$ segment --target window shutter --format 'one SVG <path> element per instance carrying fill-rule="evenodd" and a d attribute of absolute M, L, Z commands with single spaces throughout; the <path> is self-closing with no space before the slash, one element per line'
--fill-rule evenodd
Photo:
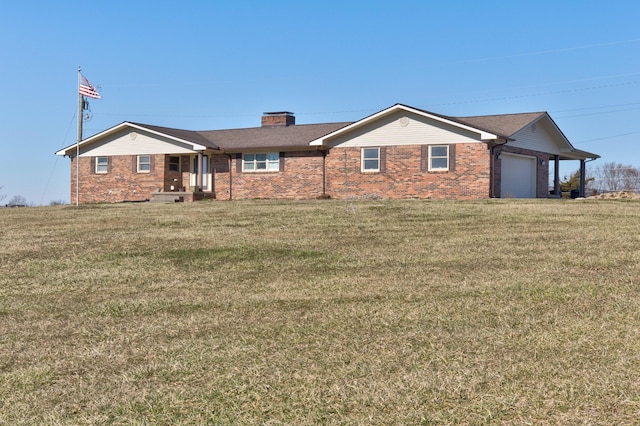
<path fill-rule="evenodd" d="M 420 172 L 424 172 L 428 171 L 428 152 L 429 146 L 427 145 L 421 145 L 420 164 Z"/>
<path fill-rule="evenodd" d="M 380 162 L 379 167 L 380 173 L 386 173 L 386 146 L 385 148 L 384 146 L 379 148 L 379 156 L 380 156 L 379 160 Z"/>
<path fill-rule="evenodd" d="M 150 173 L 153 173 L 155 169 L 155 155 L 151 155 L 149 156 L 150 160 Z"/>
<path fill-rule="evenodd" d="M 285 152 L 280 152 L 279 155 L 279 170 L 280 172 L 284 172 L 285 170 Z"/>
<path fill-rule="evenodd" d="M 90 172 L 91 174 L 95 174 L 96 172 L 96 157 L 91 157 L 90 162 L 90 168 L 91 168 Z"/>
<path fill-rule="evenodd" d="M 236 156 L 236 173 L 238 173 L 238 174 L 242 172 L 242 153 L 237 153 Z"/>
<path fill-rule="evenodd" d="M 449 147 L 449 171 L 455 171 L 456 165 L 456 144 L 450 144 Z"/>
<path fill-rule="evenodd" d="M 111 173 L 112 169 L 112 157 L 107 157 L 107 173 Z"/>
<path fill-rule="evenodd" d="M 131 157 L 132 163 L 132 171 L 133 173 L 137 173 L 138 172 L 137 167 L 138 156 L 135 155 Z"/>

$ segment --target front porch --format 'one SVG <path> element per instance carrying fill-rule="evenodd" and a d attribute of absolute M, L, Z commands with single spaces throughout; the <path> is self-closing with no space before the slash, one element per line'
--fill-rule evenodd
<path fill-rule="evenodd" d="M 574 149 L 572 152 L 551 156 L 549 160 L 553 162 L 554 177 L 553 186 L 548 197 L 553 198 L 561 198 L 562 194 L 560 186 L 560 161 L 579 161 L 579 187 L 576 194 L 577 198 L 581 198 L 585 197 L 586 163 L 600 158 L 600 156 L 583 150 Z M 576 198 L 574 195 L 572 198 Z"/>

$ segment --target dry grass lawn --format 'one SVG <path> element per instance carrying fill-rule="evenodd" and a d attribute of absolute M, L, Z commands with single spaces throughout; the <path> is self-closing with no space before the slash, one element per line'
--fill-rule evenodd
<path fill-rule="evenodd" d="M 123 425 L 230 424 L 637 424 L 640 414 L 640 203 L 631 201 L 490 200 L 477 202 L 369 201 L 346 205 L 344 201 L 276 202 L 209 202 L 162 205 L 145 204 L 47 207 L 0 210 L 0 424 L 119 424 Z"/>

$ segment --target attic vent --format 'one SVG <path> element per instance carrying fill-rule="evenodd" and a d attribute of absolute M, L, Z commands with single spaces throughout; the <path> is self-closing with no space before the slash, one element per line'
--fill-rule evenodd
<path fill-rule="evenodd" d="M 404 127 L 408 126 L 408 125 L 410 121 L 408 117 L 404 116 L 398 120 L 400 126 Z"/>
<path fill-rule="evenodd" d="M 135 140 L 137 137 L 137 133 L 135 132 L 131 132 L 129 135 L 129 136 L 131 140 Z"/>

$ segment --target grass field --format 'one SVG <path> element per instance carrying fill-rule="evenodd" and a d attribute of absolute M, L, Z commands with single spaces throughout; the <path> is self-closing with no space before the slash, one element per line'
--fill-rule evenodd
<path fill-rule="evenodd" d="M 476 202 L 370 201 L 346 205 L 344 201 L 276 202 L 210 202 L 162 205 L 138 204 L 0 209 L 0 424 L 113 424 L 136 425 L 167 424 L 637 424 L 640 418 L 640 202 L 535 200 L 489 200 Z"/>

